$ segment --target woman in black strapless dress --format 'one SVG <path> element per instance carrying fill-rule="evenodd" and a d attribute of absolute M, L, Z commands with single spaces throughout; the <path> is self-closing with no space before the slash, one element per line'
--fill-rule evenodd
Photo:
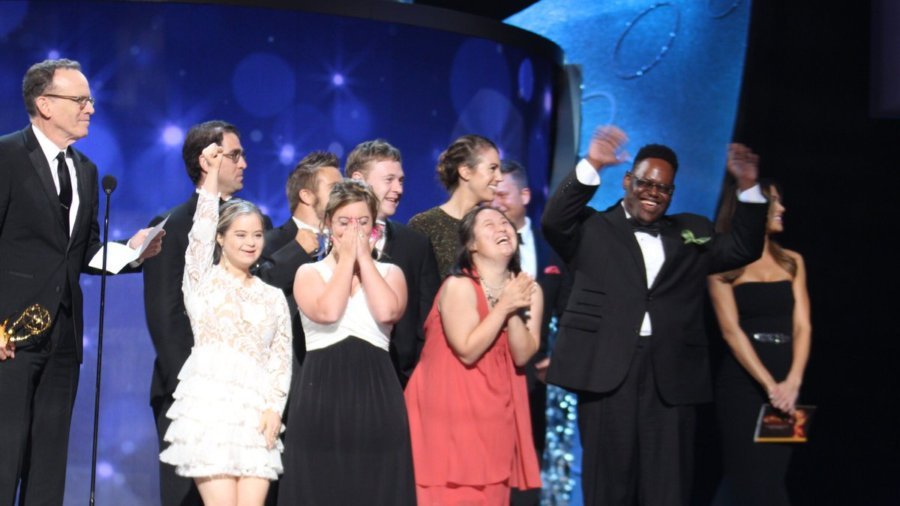
<path fill-rule="evenodd" d="M 791 444 L 754 443 L 753 435 L 761 404 L 768 403 L 785 412 L 794 411 L 810 350 L 811 329 L 805 269 L 802 258 L 798 253 L 781 248 L 770 236 L 783 230 L 782 218 L 785 209 L 780 200 L 780 191 L 774 184 L 762 182 L 760 186 L 770 202 L 765 250 L 760 259 L 738 271 L 711 276 L 709 280 L 710 293 L 723 336 L 732 352 L 724 357 L 716 382 L 717 416 L 722 437 L 723 459 L 723 477 L 713 501 L 713 505 L 744 506 L 777 506 L 790 504 L 785 484 L 785 478 L 792 450 Z"/>

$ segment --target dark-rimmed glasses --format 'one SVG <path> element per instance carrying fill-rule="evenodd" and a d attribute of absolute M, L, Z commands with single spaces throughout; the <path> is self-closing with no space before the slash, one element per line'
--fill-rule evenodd
<path fill-rule="evenodd" d="M 72 96 L 52 94 L 43 94 L 43 96 L 68 100 L 77 103 L 81 109 L 84 109 L 89 102 L 93 106 L 95 103 L 94 97 L 90 96 Z"/>
<path fill-rule="evenodd" d="M 674 192 L 675 186 L 661 183 L 657 183 L 647 179 L 639 178 L 629 171 L 625 173 L 630 176 L 635 185 L 638 189 L 647 191 L 653 189 L 657 190 L 659 193 L 671 196 Z"/>
<path fill-rule="evenodd" d="M 227 158 L 236 164 L 242 157 L 245 161 L 247 160 L 245 151 L 239 149 L 222 155 Z"/>

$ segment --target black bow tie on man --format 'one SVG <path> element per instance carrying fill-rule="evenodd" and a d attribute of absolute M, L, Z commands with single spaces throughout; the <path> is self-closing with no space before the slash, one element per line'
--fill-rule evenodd
<path fill-rule="evenodd" d="M 648 224 L 643 224 L 633 217 L 626 219 L 634 232 L 642 232 L 653 236 L 658 237 L 663 228 L 667 225 L 667 220 L 663 218 Z"/>

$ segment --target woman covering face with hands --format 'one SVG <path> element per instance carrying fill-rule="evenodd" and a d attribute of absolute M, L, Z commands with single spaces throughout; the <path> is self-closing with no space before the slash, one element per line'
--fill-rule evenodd
<path fill-rule="evenodd" d="M 187 250 L 182 290 L 195 341 L 191 354 L 178 375 L 179 383 L 174 393 L 175 402 L 166 415 L 173 420 L 164 438 L 171 445 L 160 454 L 161 461 L 174 465 L 178 475 L 195 478 L 204 504 L 263 504 L 271 480 L 275 480 L 282 471 L 280 434 L 281 420 L 291 376 L 291 329 L 287 304 L 283 294 L 251 274 L 250 269 L 257 261 L 263 248 L 263 220 L 259 209 L 249 202 L 234 198 L 219 206 L 218 170 L 223 158 L 222 147 L 214 143 L 203 150 L 199 163 L 207 174 L 200 190 Z"/>
<path fill-rule="evenodd" d="M 481 207 L 468 211 L 459 227 L 460 251 L 456 265 L 442 287 L 425 324 L 426 342 L 420 359 L 405 392 L 410 422 L 419 504 L 468 504 L 509 505 L 511 487 L 523 489 L 540 487 L 539 466 L 533 443 L 525 377 L 521 369 L 538 349 L 543 301 L 539 286 L 526 274 L 520 272 L 516 231 L 503 213 L 493 207 Z"/>
<path fill-rule="evenodd" d="M 407 297 L 406 284 L 402 271 L 394 265 L 375 261 L 372 257 L 371 233 L 377 212 L 378 200 L 367 184 L 354 180 L 345 180 L 333 186 L 325 213 L 325 224 L 331 230 L 332 249 L 322 261 L 303 265 L 297 272 L 294 288 L 305 335 L 307 352 L 302 368 L 298 402 L 299 410 L 303 414 L 285 454 L 285 478 L 279 488 L 279 504 L 340 504 L 415 505 L 415 493 L 407 416 L 400 386 L 389 355 L 389 339 L 393 325 L 404 313 Z"/>

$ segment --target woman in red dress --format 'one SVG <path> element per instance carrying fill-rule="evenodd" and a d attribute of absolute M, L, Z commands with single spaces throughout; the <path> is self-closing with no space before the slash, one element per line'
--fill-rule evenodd
<path fill-rule="evenodd" d="M 502 212 L 492 207 L 480 207 L 467 212 L 460 225 L 460 242 L 464 247 L 452 272 L 442 286 L 425 324 L 426 341 L 420 359 L 405 392 L 410 425 L 418 502 L 420 506 L 449 505 L 509 505 L 510 488 L 540 488 L 540 472 L 532 438 L 525 378 L 521 369 L 538 349 L 543 299 L 539 286 L 526 274 L 520 272 L 516 231 Z"/>

